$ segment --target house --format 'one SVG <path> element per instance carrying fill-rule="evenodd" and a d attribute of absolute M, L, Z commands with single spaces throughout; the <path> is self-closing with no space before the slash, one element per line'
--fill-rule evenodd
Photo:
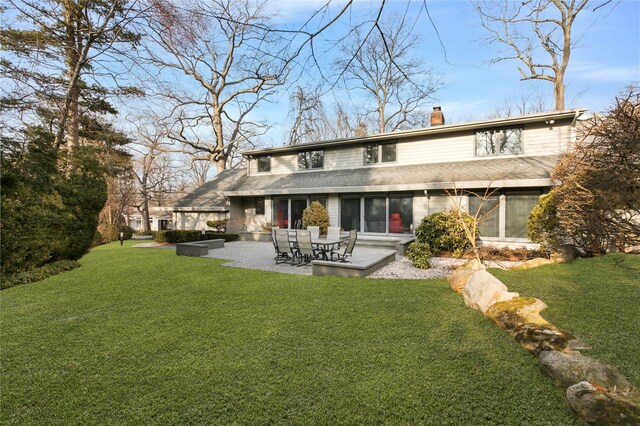
<path fill-rule="evenodd" d="M 474 212 L 479 207 L 490 213 L 479 229 L 484 242 L 527 244 L 527 222 L 529 213 L 541 195 L 551 188 L 550 174 L 561 153 L 569 149 L 575 140 L 578 118 L 587 110 L 579 109 L 459 124 L 445 125 L 441 109 L 435 106 L 429 128 L 245 151 L 246 167 L 226 170 L 178 202 L 174 208 L 175 229 L 205 229 L 207 219 L 229 218 L 228 231 L 260 231 L 263 225 L 271 222 L 282 228 L 302 228 L 302 212 L 314 200 L 326 205 L 332 226 L 339 226 L 344 230 L 358 229 L 364 236 L 411 236 L 422 218 L 432 213 L 449 209 L 455 204 L 449 193 L 455 188 L 483 194 L 488 185 L 497 190 L 483 203 L 474 195 L 461 195 L 460 202 Z"/>
<path fill-rule="evenodd" d="M 151 231 L 168 230 L 173 228 L 173 207 L 151 206 L 149 208 L 149 214 Z M 136 209 L 134 212 L 127 215 L 127 223 L 134 231 L 139 232 L 144 230 L 143 214 Z"/>

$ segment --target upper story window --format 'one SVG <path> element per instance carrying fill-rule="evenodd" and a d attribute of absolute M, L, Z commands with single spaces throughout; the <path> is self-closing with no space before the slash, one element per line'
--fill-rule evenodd
<path fill-rule="evenodd" d="M 396 143 L 392 143 L 380 144 L 372 143 L 374 144 L 364 144 L 364 164 L 375 164 L 381 162 L 396 162 Z"/>
<path fill-rule="evenodd" d="M 258 156 L 257 159 L 257 166 L 258 172 L 270 172 L 271 170 L 271 156 L 269 155 L 264 155 L 262 156 Z"/>
<path fill-rule="evenodd" d="M 507 128 L 505 129 L 496 129 L 477 131 L 475 137 L 475 156 L 488 156 L 501 155 L 518 154 L 523 152 L 522 135 L 522 128 Z"/>
<path fill-rule="evenodd" d="M 313 150 L 311 151 L 306 151 L 298 152 L 298 169 L 301 170 L 323 168 L 323 164 L 324 150 Z"/>

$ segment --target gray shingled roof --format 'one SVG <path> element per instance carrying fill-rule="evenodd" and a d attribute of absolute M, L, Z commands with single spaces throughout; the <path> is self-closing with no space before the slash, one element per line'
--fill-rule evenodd
<path fill-rule="evenodd" d="M 550 184 L 550 173 L 558 159 L 557 156 L 498 158 L 458 162 L 358 168 L 326 171 L 315 171 L 286 174 L 269 174 L 246 176 L 246 168 L 223 171 L 213 179 L 179 201 L 176 207 L 224 207 L 226 200 L 224 196 L 253 196 L 283 194 L 326 193 L 340 193 L 368 191 L 388 191 L 451 188 L 454 181 L 459 188 L 467 188 L 485 185 L 492 180 L 496 186 L 546 186 Z"/>

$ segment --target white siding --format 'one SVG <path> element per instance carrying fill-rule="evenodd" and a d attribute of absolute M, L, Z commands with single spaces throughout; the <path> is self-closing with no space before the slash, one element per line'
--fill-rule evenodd
<path fill-rule="evenodd" d="M 196 230 L 209 229 L 206 224 L 207 221 L 212 220 L 224 219 L 227 215 L 223 212 L 179 212 L 175 214 L 177 220 L 176 229 L 183 230 Z"/>
<path fill-rule="evenodd" d="M 446 211 L 451 210 L 456 208 L 457 201 L 453 198 L 447 194 L 437 194 L 433 195 L 430 195 L 428 201 L 428 215 L 438 212 Z M 463 208 L 466 208 L 466 197 L 462 197 L 461 204 Z"/>
<path fill-rule="evenodd" d="M 329 216 L 330 222 L 329 226 L 338 226 L 339 222 L 339 206 L 340 200 L 338 195 L 333 194 L 328 196 L 327 205 L 327 211 Z"/>
<path fill-rule="evenodd" d="M 243 203 L 246 231 L 251 232 L 259 232 L 263 231 L 263 225 L 270 221 L 271 216 L 270 213 L 271 205 L 270 200 L 265 199 L 265 214 L 256 214 L 255 203 L 254 197 L 248 197 L 243 199 Z M 267 201 L 269 204 L 269 208 L 267 208 Z"/>
<path fill-rule="evenodd" d="M 429 212 L 429 201 L 422 191 L 416 191 L 413 200 L 413 228 L 414 232 L 417 227 L 420 223 L 424 217 L 428 216 Z"/>
<path fill-rule="evenodd" d="M 371 167 L 382 167 L 409 164 L 417 164 L 466 161 L 477 159 L 502 158 L 507 156 L 474 157 L 475 131 L 469 130 L 462 132 L 426 136 L 404 139 L 397 143 L 397 161 L 393 163 L 383 163 L 372 166 L 363 164 L 363 144 L 358 144 L 324 149 L 324 170 L 332 170 Z M 551 126 L 544 123 L 526 124 L 523 129 L 523 153 L 515 156 L 530 156 L 553 155 L 560 153 L 570 145 L 571 135 L 570 121 L 565 119 L 564 123 L 555 123 Z M 274 153 L 271 162 L 271 174 L 307 173 L 311 171 L 298 171 L 297 153 Z M 250 160 L 251 174 L 256 174 L 257 160 Z"/>

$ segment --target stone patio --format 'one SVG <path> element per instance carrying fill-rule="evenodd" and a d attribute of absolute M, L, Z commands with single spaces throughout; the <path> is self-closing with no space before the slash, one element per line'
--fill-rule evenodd
<path fill-rule="evenodd" d="M 312 265 L 294 266 L 289 263 L 275 264 L 275 252 L 272 243 L 257 242 L 249 241 L 226 242 L 224 248 L 210 249 L 205 257 L 228 260 L 231 261 L 222 265 L 225 266 L 249 269 L 255 269 L 276 272 L 303 275 L 312 275 Z M 356 246 L 353 252 L 352 264 L 366 264 L 389 255 L 390 251 L 386 249 L 382 249 Z"/>

